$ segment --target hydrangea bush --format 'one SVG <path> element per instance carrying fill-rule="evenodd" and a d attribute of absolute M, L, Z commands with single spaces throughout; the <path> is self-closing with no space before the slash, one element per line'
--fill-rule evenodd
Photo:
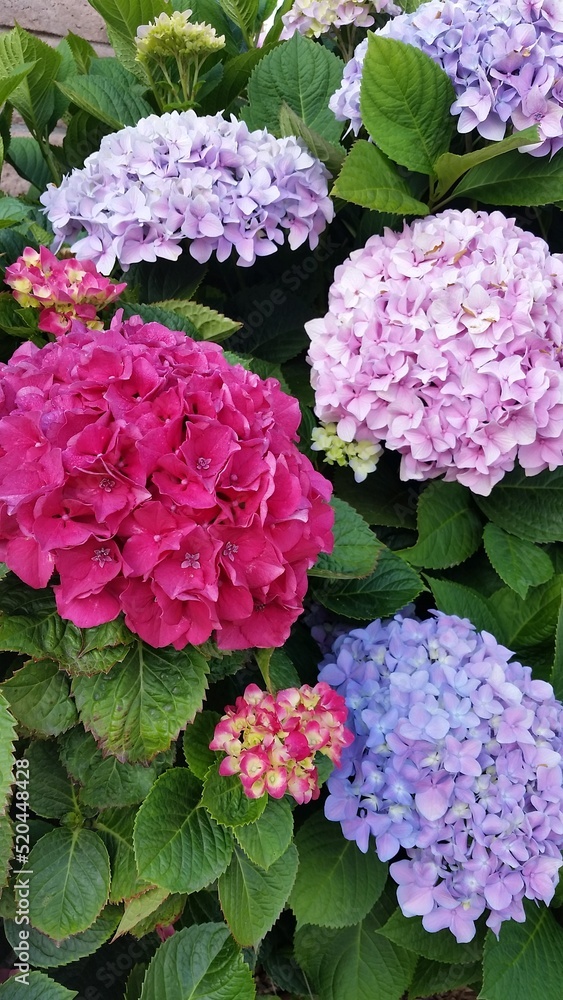
<path fill-rule="evenodd" d="M 0 153 L 25 192 L 0 199 L 0 1000 L 188 1000 L 250 1000 L 261 995 L 318 1000 L 460 1000 L 559 1000 L 563 978 L 562 806 L 563 636 L 563 442 L 561 5 L 555 0 L 359 3 L 192 0 L 190 6 L 163 0 L 89 0 L 105 20 L 114 55 L 102 57 L 72 32 L 55 48 L 17 26 L 0 36 Z"/>

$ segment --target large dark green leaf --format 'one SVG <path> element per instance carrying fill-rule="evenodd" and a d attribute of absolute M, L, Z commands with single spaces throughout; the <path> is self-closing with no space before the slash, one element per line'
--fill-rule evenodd
<path fill-rule="evenodd" d="M 406 180 L 399 172 L 395 164 L 373 144 L 360 139 L 353 147 L 346 159 L 332 191 L 333 195 L 368 209 L 402 216 L 406 215 L 421 216 L 427 215 L 429 210 L 427 205 L 414 198 Z"/>
<path fill-rule="evenodd" d="M 243 960 L 239 950 L 225 925 L 208 923 L 183 929 L 167 940 L 158 950 L 150 965 L 143 985 L 141 1000 L 214 1000 L 254 1000 L 255 988 L 250 970 Z"/>
<path fill-rule="evenodd" d="M 563 468 L 558 468 L 553 472 L 545 471 L 536 476 L 526 476 L 523 470 L 517 469 L 505 476 L 488 497 L 475 497 L 478 505 L 489 519 L 509 533 L 528 541 L 541 542 L 563 541 Z"/>
<path fill-rule="evenodd" d="M 416 572 L 402 559 L 386 547 L 382 548 L 375 570 L 370 576 L 362 579 L 330 581 L 315 583 L 313 589 L 314 594 L 321 604 L 333 611 L 351 618 L 367 620 L 386 617 L 398 611 L 415 598 L 424 588 L 423 582 Z"/>
<path fill-rule="evenodd" d="M 464 176 L 455 190 L 456 196 L 478 200 L 486 204 L 498 206 L 537 206 L 563 200 L 563 154 L 559 153 L 552 158 L 546 157 L 533 157 L 513 150 L 499 158 L 482 164 L 473 168 Z"/>
<path fill-rule="evenodd" d="M 30 886 L 30 918 L 33 926 L 55 940 L 60 941 L 85 930 L 92 925 L 107 902 L 110 882 L 110 869 L 108 853 L 100 837 L 91 830 L 59 828 L 44 836 L 36 844 L 29 855 L 29 866 L 33 873 Z"/>

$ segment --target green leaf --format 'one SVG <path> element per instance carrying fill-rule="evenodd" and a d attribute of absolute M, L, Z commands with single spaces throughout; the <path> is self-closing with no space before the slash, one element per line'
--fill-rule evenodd
<path fill-rule="evenodd" d="M 524 600 L 530 587 L 535 587 L 550 580 L 554 572 L 554 567 L 547 553 L 533 543 L 517 539 L 493 523 L 488 523 L 485 527 L 483 537 L 486 552 L 492 566 L 504 582 Z"/>
<path fill-rule="evenodd" d="M 524 600 L 509 588 L 503 588 L 492 595 L 489 601 L 498 623 L 496 637 L 511 649 L 519 650 L 524 647 L 537 645 L 554 636 L 561 602 L 563 579 L 563 575 L 558 575 L 546 584 L 533 588 Z"/>
<path fill-rule="evenodd" d="M 239 330 L 242 324 L 227 317 L 209 307 L 194 301 L 174 299 L 155 303 L 154 307 L 161 308 L 187 319 L 194 328 L 199 339 L 220 342 Z"/>
<path fill-rule="evenodd" d="M 503 140 L 489 144 L 482 148 L 460 156 L 448 152 L 444 153 L 439 157 L 434 166 L 435 172 L 438 178 L 436 193 L 439 197 L 449 190 L 462 175 L 472 168 L 522 146 L 539 141 L 539 126 L 532 126 L 519 132 L 514 133 Z"/>
<path fill-rule="evenodd" d="M 224 71 L 221 86 L 222 105 L 227 111 L 236 99 L 245 90 L 251 73 L 260 61 L 273 50 L 274 44 L 264 44 L 259 48 L 252 48 L 247 51 L 240 53 L 239 52 L 223 64 Z"/>
<path fill-rule="evenodd" d="M 145 799 L 157 777 L 170 763 L 170 755 L 160 754 L 147 766 L 122 762 L 112 755 L 104 757 L 91 734 L 86 732 L 81 727 L 77 727 L 59 741 L 59 752 L 63 763 L 72 779 L 81 785 L 80 802 L 101 809 L 112 807 L 123 807 L 135 804 Z"/>
<path fill-rule="evenodd" d="M 256 22 L 259 8 L 259 0 L 222 0 L 222 7 L 227 14 L 241 29 L 246 40 L 251 42 L 254 35 Z"/>
<path fill-rule="evenodd" d="M 116 903 L 128 900 L 145 892 L 151 887 L 151 883 L 139 877 L 137 871 L 133 845 L 133 832 L 137 809 L 130 807 L 104 810 L 95 820 L 95 828 L 106 846 L 110 858 L 112 875 L 109 900 Z"/>
<path fill-rule="evenodd" d="M 374 572 L 369 577 L 351 581 L 328 581 L 314 585 L 313 590 L 315 597 L 324 606 L 337 613 L 354 619 L 369 620 L 394 614 L 415 598 L 424 588 L 423 582 L 416 572 L 398 556 L 387 547 L 383 547 Z"/>
<path fill-rule="evenodd" d="M 555 693 L 556 698 L 560 700 L 563 698 L 563 597 L 562 595 L 558 616 L 556 630 L 555 652 L 551 678 Z"/>
<path fill-rule="evenodd" d="M 18 85 L 10 94 L 10 101 L 22 117 L 29 131 L 37 136 L 46 137 L 48 133 L 48 126 L 55 107 L 55 92 L 54 82 L 61 65 L 61 56 L 50 46 L 17 25 L 11 31 L 0 35 L 0 73 L 2 78 L 20 72 L 23 65 L 33 64 L 33 68 L 26 72 Z"/>
<path fill-rule="evenodd" d="M 70 780 L 60 761 L 55 743 L 38 741 L 30 744 L 26 753 L 30 766 L 29 790 L 30 794 L 30 807 L 37 815 L 46 818 L 61 819 L 69 814 L 75 813 L 77 809 L 77 796 Z"/>
<path fill-rule="evenodd" d="M 480 982 L 482 978 L 482 970 L 481 963 L 449 965 L 439 962 L 433 962 L 421 957 L 417 964 L 414 976 L 409 988 L 409 1000 L 415 1000 L 415 998 L 425 998 L 432 995 L 445 993 L 449 991 Z"/>
<path fill-rule="evenodd" d="M 160 907 L 170 896 L 166 889 L 156 888 L 149 888 L 140 895 L 126 903 L 124 913 L 116 932 L 115 937 L 117 938 L 129 932 L 156 912 Z"/>
<path fill-rule="evenodd" d="M 393 466 L 390 453 L 384 453 L 378 463 L 375 479 L 369 476 L 364 483 L 356 484 L 351 468 L 335 468 L 332 472 L 331 476 L 336 494 L 354 506 L 368 524 L 391 527 L 412 528 L 416 527 L 416 513 L 419 497 L 419 490 L 412 485 L 399 480 L 398 471 Z"/>
<path fill-rule="evenodd" d="M 416 966 L 416 955 L 392 943 L 376 933 L 379 923 L 374 914 L 369 914 L 363 921 L 335 932 L 331 930 L 314 928 L 317 933 L 311 938 L 308 925 L 301 926 L 296 933 L 295 942 L 296 956 L 300 964 L 311 978 L 318 994 L 324 1000 L 400 1000 L 409 984 Z M 320 954 L 320 961 L 314 953 Z"/>
<path fill-rule="evenodd" d="M 39 190 L 44 190 L 48 182 L 52 180 L 48 166 L 43 158 L 39 144 L 33 138 L 13 136 L 6 152 L 6 160 L 16 171 L 21 177 L 28 181 Z"/>
<path fill-rule="evenodd" d="M 360 139 L 355 143 L 347 157 L 332 191 L 332 195 L 369 209 L 401 216 L 409 215 L 420 216 L 428 215 L 429 210 L 428 206 L 414 198 L 407 182 L 390 159 L 372 143 Z"/>
<path fill-rule="evenodd" d="M 335 176 L 339 173 L 346 155 L 345 151 L 340 144 L 331 143 L 317 132 L 307 126 L 303 120 L 284 101 L 280 110 L 280 130 L 281 136 L 294 136 L 302 139 L 313 156 L 325 164 L 330 172 Z"/>
<path fill-rule="evenodd" d="M 391 39 L 371 34 L 363 67 L 360 104 L 363 123 L 379 148 L 393 160 L 411 170 L 432 175 L 437 158 L 448 150 L 455 125 L 449 109 L 455 98 L 455 93 L 449 77 L 429 56 L 413 46 Z"/>
<path fill-rule="evenodd" d="M 290 904 L 299 924 L 314 924 L 335 928 L 358 923 L 368 914 L 383 891 L 387 877 L 387 866 L 380 862 L 373 850 L 365 854 L 359 851 L 355 842 L 344 839 L 339 827 L 325 819 L 322 813 L 317 813 L 307 820 L 298 831 L 295 842 L 299 853 L 300 862 L 296 881 L 290 899 Z"/>
<path fill-rule="evenodd" d="M 505 476 L 488 497 L 475 497 L 477 503 L 486 516 L 501 528 L 522 539 L 537 542 L 563 541 L 563 468 L 559 468 L 552 472 L 546 471 L 532 477 L 527 477 L 522 469 L 517 469 Z M 535 159 L 523 156 L 522 159 Z"/>
<path fill-rule="evenodd" d="M 90 4 L 105 20 L 110 43 L 129 69 L 134 62 L 134 57 L 136 52 L 134 40 L 137 28 L 141 25 L 145 25 L 156 18 L 161 12 L 171 14 L 173 9 L 168 0 L 89 0 Z"/>
<path fill-rule="evenodd" d="M 484 937 L 484 931 L 477 934 L 470 943 L 458 944 L 453 935 L 446 929 L 432 934 L 425 930 L 419 917 L 405 917 L 398 907 L 390 918 L 377 932 L 390 941 L 430 960 L 451 964 L 463 964 L 476 962 L 481 959 Z"/>
<path fill-rule="evenodd" d="M 13 576 L 0 587 L 0 648 L 25 654 L 38 659 L 51 658 L 59 663 L 69 673 L 92 673 L 108 669 L 123 658 L 134 638 L 121 619 L 93 628 L 81 629 L 60 617 L 57 611 L 52 589 L 38 591 L 26 586 Z"/>
<path fill-rule="evenodd" d="M 175 893 L 166 895 L 166 897 L 158 906 L 145 916 L 132 923 L 128 933 L 139 939 L 153 933 L 158 926 L 165 926 L 175 923 L 183 914 L 188 896 L 184 894 Z M 132 917 L 135 912 L 135 899 L 125 904 L 126 915 Z"/>
<path fill-rule="evenodd" d="M 470 170 L 463 178 L 455 190 L 455 196 L 479 201 L 492 206 L 539 206 L 563 200 L 563 156 L 560 152 L 550 159 L 546 157 L 534 157 L 516 151 L 507 153 L 497 160 L 484 163 Z"/>
<path fill-rule="evenodd" d="M 472 495 L 469 490 L 457 483 L 446 483 L 442 481 L 434 481 L 422 492 L 418 504 L 417 514 L 418 540 L 415 546 L 402 551 L 401 555 L 411 563 L 431 569 L 444 569 L 460 564 L 476 552 L 481 543 L 482 529 L 481 520 L 472 501 Z"/>
<path fill-rule="evenodd" d="M 256 821 L 263 812 L 266 806 L 268 797 L 266 793 L 258 799 L 250 799 L 245 794 L 240 779 L 237 775 L 223 776 L 218 773 L 219 764 L 215 763 L 209 770 L 206 776 L 201 803 L 217 822 L 229 827 L 242 826 Z"/>
<path fill-rule="evenodd" d="M 175 768 L 164 773 L 157 781 L 138 812 L 134 832 L 134 844 L 139 876 L 172 892 L 194 892 L 210 884 L 227 868 L 232 852 L 232 838 L 229 832 L 217 824 L 200 805 L 201 784 L 187 769 Z"/>
<path fill-rule="evenodd" d="M 267 870 L 287 851 L 293 836 L 293 815 L 289 804 L 285 799 L 279 800 L 271 799 L 260 817 L 253 823 L 243 826 L 236 827 L 233 831 L 236 839 L 252 862 L 262 868 Z"/>
<path fill-rule="evenodd" d="M 288 898 L 294 883 L 299 862 L 296 846 L 291 845 L 281 857 L 266 870 L 254 865 L 240 848 L 235 847 L 230 865 L 218 881 L 219 898 L 224 915 L 234 937 L 241 945 L 256 946 L 278 918 Z"/>
<path fill-rule="evenodd" d="M 338 144 L 342 130 L 342 124 L 337 121 L 328 107 L 329 100 L 340 84 L 343 66 L 342 61 L 325 47 L 297 33 L 285 44 L 277 47 L 259 63 L 251 75 L 248 85 L 249 108 L 244 109 L 242 116 L 251 128 L 266 128 L 275 135 L 280 133 L 280 112 L 283 104 L 287 104 L 306 126 L 333 144 Z"/>
<path fill-rule="evenodd" d="M 208 748 L 212 739 L 216 725 L 220 719 L 220 715 L 215 711 L 204 710 L 196 715 L 192 723 L 187 726 L 184 735 L 184 753 L 189 769 L 203 782 L 210 766 L 216 761 L 216 753 Z"/>
<path fill-rule="evenodd" d="M 497 618 L 487 599 L 474 590 L 470 588 L 453 581 L 429 577 L 427 579 L 432 591 L 436 604 L 437 609 L 449 615 L 456 615 L 463 618 L 468 618 L 477 629 L 489 631 L 494 635 L 498 634 L 499 626 Z"/>
<path fill-rule="evenodd" d="M 187 316 L 181 315 L 180 311 L 175 309 L 173 310 L 163 307 L 162 303 L 149 305 L 138 303 L 132 304 L 124 303 L 123 307 L 125 319 L 137 315 L 141 316 L 146 323 L 151 322 L 157 322 L 168 327 L 169 329 L 184 332 L 195 339 L 199 339 L 197 328 Z"/>
<path fill-rule="evenodd" d="M 300 687 L 301 680 L 292 660 L 283 649 L 274 649 L 271 656 L 268 669 L 271 688 L 274 692 L 293 687 Z M 261 650 L 256 650 L 257 660 L 259 655 L 265 651 Z"/>
<path fill-rule="evenodd" d="M 559 996 L 563 977 L 563 930 L 547 907 L 533 903 L 525 903 L 526 922 L 507 921 L 502 924 L 498 940 L 490 930 L 485 941 L 483 963 L 483 986 L 478 1000 L 541 1000 L 545 998 Z"/>
<path fill-rule="evenodd" d="M 0 66 L 0 107 L 3 105 L 12 92 L 35 66 L 35 62 L 28 62 L 12 68 L 7 74 L 3 72 L 5 66 Z"/>
<path fill-rule="evenodd" d="M 70 696 L 70 684 L 67 676 L 53 660 L 46 659 L 27 663 L 3 684 L 3 689 L 12 711 L 18 721 L 30 731 L 46 736 L 57 736 L 74 726 L 78 719 L 75 705 Z"/>
<path fill-rule="evenodd" d="M 13 849 L 13 840 L 14 834 L 12 822 L 8 815 L 0 816 L 0 897 L 2 893 L 1 890 L 7 885 L 10 872 L 10 865 Z"/>
<path fill-rule="evenodd" d="M 30 882 L 30 919 L 33 926 L 57 941 L 86 930 L 96 919 L 107 902 L 110 882 L 110 867 L 108 853 L 100 837 L 91 830 L 58 828 L 41 838 L 33 848 L 29 857 L 29 866 L 33 873 Z"/>
<path fill-rule="evenodd" d="M 87 156 L 91 153 L 99 149 L 102 138 L 112 130 L 96 116 L 89 114 L 85 111 L 79 109 L 70 117 L 63 141 L 63 150 L 66 168 L 82 167 Z"/>
<path fill-rule="evenodd" d="M 31 927 L 26 928 L 29 932 L 27 943 L 29 947 L 29 963 L 32 967 L 45 968 L 55 968 L 64 966 L 95 953 L 115 933 L 120 917 L 120 909 L 107 905 L 89 929 L 56 944 L 50 937 Z M 4 920 L 4 931 L 9 942 L 13 947 L 19 943 L 19 928 L 13 920 Z"/>
<path fill-rule="evenodd" d="M 68 32 L 64 39 L 72 55 L 76 68 L 79 74 L 88 74 L 93 60 L 97 58 L 97 54 L 94 48 L 86 39 L 71 32 Z"/>
<path fill-rule="evenodd" d="M 159 948 L 149 967 L 143 986 L 141 1000 L 200 1000 L 254 1000 L 255 990 L 252 976 L 226 926 L 220 924 L 208 923 L 182 929 L 171 937 Z"/>
<path fill-rule="evenodd" d="M 131 648 L 124 660 L 107 674 L 74 678 L 72 688 L 81 720 L 86 728 L 92 732 L 103 750 L 131 763 L 148 762 L 160 752 L 166 750 L 181 728 L 191 721 L 201 707 L 205 693 L 208 666 L 206 660 L 197 649 L 190 647 L 177 651 L 170 647 L 155 649 L 137 641 Z"/>
<path fill-rule="evenodd" d="M 11 787 L 13 779 L 14 749 L 14 741 L 16 737 L 15 721 L 9 709 L 9 703 L 0 691 L 0 816 L 4 816 L 11 794 Z"/>
<path fill-rule="evenodd" d="M 79 995 L 75 990 L 69 990 L 42 973 L 32 971 L 27 979 L 23 981 L 13 977 L 7 980 L 0 988 L 0 1000 L 71 1000 Z"/>
<path fill-rule="evenodd" d="M 351 579 L 368 576 L 374 570 L 382 548 L 381 544 L 362 517 L 346 502 L 334 497 L 330 503 L 336 513 L 333 530 L 335 542 L 333 552 L 329 554 L 321 553 L 315 565 L 309 571 L 311 576 L 333 579 Z"/>
<path fill-rule="evenodd" d="M 58 87 L 70 101 L 93 117 L 98 119 L 114 130 L 118 130 L 127 125 L 135 125 L 139 120 L 153 113 L 153 108 L 136 92 L 135 88 L 120 86 L 115 82 L 102 76 L 77 76 L 63 84 L 59 82 Z"/>

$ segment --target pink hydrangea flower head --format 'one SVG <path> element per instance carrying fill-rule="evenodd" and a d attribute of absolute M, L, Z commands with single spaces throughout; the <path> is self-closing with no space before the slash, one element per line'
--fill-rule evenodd
<path fill-rule="evenodd" d="M 290 39 L 296 32 L 309 37 L 318 37 L 334 28 L 350 25 L 361 28 L 371 27 L 374 23 L 373 13 L 382 13 L 399 14 L 402 9 L 390 0 L 375 0 L 375 2 L 356 2 L 352 0 L 295 0 L 289 12 L 282 16 L 284 27 L 281 35 L 281 39 Z"/>
<path fill-rule="evenodd" d="M 274 798 L 281 798 L 288 792 L 300 805 L 319 797 L 318 776 L 313 757 L 318 750 L 339 766 L 342 750 L 352 742 L 353 734 L 343 726 L 348 715 L 344 699 L 325 683 L 320 682 L 313 687 L 306 685 L 280 691 L 274 696 L 261 690 L 255 685 L 249 685 L 233 706 L 228 706 L 225 714 L 216 726 L 210 749 L 223 751 L 227 754 L 220 763 L 219 773 L 223 775 L 239 775 L 245 794 L 250 798 L 258 798 L 267 793 Z"/>
<path fill-rule="evenodd" d="M 88 156 L 83 167 L 66 176 L 58 188 L 51 184 L 41 198 L 59 245 L 65 240 L 76 240 L 71 247 L 80 260 L 93 260 L 102 273 L 109 273 L 117 259 L 125 271 L 133 263 L 161 258 L 177 260 L 186 241 L 191 255 L 202 264 L 214 254 L 223 262 L 235 251 L 239 266 L 251 266 L 257 257 L 273 254 L 286 239 L 293 250 L 308 241 L 313 250 L 318 244 L 319 236 L 335 214 L 326 183 L 330 175 L 322 163 L 308 152 L 302 141 L 292 137 L 277 139 L 265 130 L 250 131 L 245 123 L 219 115 L 198 117 L 193 110 L 150 116 L 102 139 L 100 150 Z"/>
<path fill-rule="evenodd" d="M 46 587 L 54 570 L 60 575 L 54 590 L 60 615 L 83 627 L 99 625 L 124 612 L 127 625 L 151 646 L 200 644 L 214 634 L 221 649 L 281 646 L 300 612 L 307 587 L 307 572 L 320 554 L 332 548 L 331 487 L 296 447 L 300 413 L 297 401 L 283 393 L 276 379 L 263 380 L 240 366 L 230 365 L 218 345 L 199 342 L 137 316 L 125 321 L 118 312 L 108 331 L 94 332 L 75 319 L 70 333 L 42 348 L 24 343 L 0 370 L 0 558 L 31 587 Z"/>
<path fill-rule="evenodd" d="M 14 297 L 19 304 L 27 308 L 36 308 L 40 310 L 38 329 L 58 336 L 68 331 L 74 319 L 78 319 L 91 329 L 103 330 L 103 323 L 98 316 L 98 311 L 118 298 L 126 287 L 126 283 L 113 284 L 105 277 L 98 273 L 94 264 L 90 260 L 80 261 L 73 258 L 58 259 L 48 248 L 43 246 L 38 250 L 27 247 L 17 261 L 6 269 L 4 281 L 12 289 Z"/>
<path fill-rule="evenodd" d="M 419 915 L 428 932 L 448 928 L 460 943 L 473 939 L 476 919 L 488 909 L 487 925 L 497 934 L 504 919 L 524 920 L 523 898 L 550 903 L 563 861 L 563 705 L 555 699 L 551 684 L 532 678 L 531 669 L 511 660 L 512 654 L 487 632 L 478 633 L 468 620 L 432 611 L 432 617 L 421 621 L 399 615 L 385 624 L 379 620 L 338 637 L 321 664 L 319 679 L 329 684 L 346 700 L 354 742 L 343 751 L 341 768 L 329 777 L 325 815 L 341 824 L 344 836 L 366 853 L 373 835 L 378 856 L 387 862 L 403 848 L 408 856 L 390 865 L 401 910 L 407 916 Z"/>
<path fill-rule="evenodd" d="M 443 475 L 446 481 L 457 481 L 486 496 L 518 460 L 528 476 L 563 465 L 563 258 L 550 252 L 545 241 L 520 228 L 500 212 L 466 211 L 449 210 L 405 225 L 401 233 L 386 230 L 383 236 L 374 236 L 336 269 L 326 316 L 306 324 L 311 341 L 309 353 L 317 414 L 322 421 L 335 426 L 342 441 L 370 441 L 401 453 L 401 478 L 423 480 Z"/>
<path fill-rule="evenodd" d="M 498 140 L 503 139 L 508 124 L 516 132 L 532 125 L 538 125 L 541 142 L 520 148 L 537 156 L 556 153 L 563 145 L 563 20 L 559 0 L 519 0 L 509 3 L 503 0 L 431 0 L 408 14 L 401 14 L 375 33 L 416 46 L 438 63 L 451 79 L 457 97 L 450 110 L 458 116 L 457 127 L 462 134 L 476 129 L 485 139 Z M 351 127 L 356 134 L 361 127 L 360 92 L 363 64 L 369 43 L 365 40 L 357 46 L 353 60 L 345 68 L 341 86 L 331 99 L 330 106 L 339 120 L 350 120 Z"/>

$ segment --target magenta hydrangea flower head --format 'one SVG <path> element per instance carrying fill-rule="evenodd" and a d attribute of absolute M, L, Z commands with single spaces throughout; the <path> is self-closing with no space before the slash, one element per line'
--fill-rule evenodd
<path fill-rule="evenodd" d="M 99 273 L 91 261 L 80 261 L 70 258 L 60 260 L 44 246 L 37 250 L 27 246 L 15 263 L 6 268 L 4 281 L 10 287 L 17 302 L 24 307 L 40 309 L 38 329 L 58 336 L 68 331 L 74 319 L 78 319 L 91 329 L 103 329 L 103 321 L 98 318 L 98 311 L 116 300 L 126 287 L 126 283 L 113 284 Z"/>
<path fill-rule="evenodd" d="M 523 230 L 500 213 L 449 210 L 405 225 L 401 233 L 386 230 L 383 236 L 374 236 L 336 269 L 326 316 L 306 324 L 311 341 L 309 356 L 318 417 L 325 423 L 334 423 L 341 440 L 381 443 L 401 453 L 401 478 L 423 480 L 441 475 L 448 481 L 455 480 L 486 496 L 518 459 L 528 476 L 563 465 L 563 258 L 551 254 L 545 241 Z"/>
<path fill-rule="evenodd" d="M 457 127 L 463 133 L 476 129 L 485 139 L 502 140 L 508 123 L 516 132 L 534 124 L 539 127 L 541 143 L 521 148 L 536 155 L 552 154 L 563 146 L 563 12 L 558 0 L 494 0 L 431 0 L 409 14 L 400 14 L 376 33 L 416 46 L 441 66 L 451 79 L 457 98 L 451 108 L 452 114 L 459 115 Z M 357 47 L 354 60 L 345 68 L 341 87 L 329 104 L 339 120 L 350 119 L 352 129 L 357 133 L 361 125 L 359 97 L 363 62 L 367 51 L 367 40 Z"/>
<path fill-rule="evenodd" d="M 285 394 L 275 379 L 263 380 L 240 366 L 232 366 L 217 345 L 194 340 L 137 316 L 125 321 L 118 312 L 108 331 L 94 332 L 76 320 L 70 333 L 40 349 L 29 342 L 20 346 L 8 364 L 0 364 L 0 558 L 31 587 L 45 587 L 55 570 L 60 577 L 54 588 L 59 614 L 82 628 L 113 620 L 123 610 L 128 627 L 152 646 L 200 644 L 213 634 L 222 649 L 281 646 L 300 612 L 307 587 L 307 572 L 321 552 L 332 549 L 330 486 L 295 446 L 300 416 L 298 402 Z"/>
<path fill-rule="evenodd" d="M 227 753 L 219 765 L 220 775 L 239 775 L 246 797 L 259 798 L 266 793 L 281 799 L 287 792 L 301 805 L 319 797 L 318 773 L 314 761 L 316 751 L 326 756 L 339 767 L 342 750 L 354 740 L 353 734 L 344 725 L 348 714 L 344 699 L 327 684 L 321 682 L 312 687 L 308 685 L 279 691 L 274 695 L 261 690 L 254 684 L 248 685 L 243 696 L 238 697 L 234 706 L 228 706 L 225 714 L 216 726 L 210 749 Z"/>
<path fill-rule="evenodd" d="M 460 943 L 473 939 L 476 919 L 488 909 L 487 925 L 496 933 L 505 919 L 525 920 L 523 899 L 551 901 L 563 859 L 563 777 L 561 765 L 563 705 L 555 699 L 551 685 L 532 678 L 531 669 L 511 660 L 511 653 L 487 632 L 478 633 L 468 620 L 435 612 L 423 622 L 400 616 L 384 624 L 379 620 L 339 637 L 322 663 L 319 678 L 345 697 L 355 741 L 343 752 L 341 769 L 329 776 L 325 816 L 341 823 L 344 835 L 366 853 L 373 835 L 379 858 L 390 861 L 403 847 L 407 857 L 390 865 L 401 910 L 407 916 L 420 915 L 428 932 L 448 928 Z"/>
<path fill-rule="evenodd" d="M 191 256 L 204 263 L 214 254 L 224 262 L 234 249 L 241 266 L 251 266 L 257 257 L 273 254 L 286 238 L 293 250 L 307 241 L 313 249 L 334 212 L 327 185 L 329 174 L 324 165 L 307 151 L 302 141 L 292 137 L 277 139 L 264 130 L 250 132 L 245 123 L 219 115 L 198 117 L 193 110 L 151 116 L 102 139 L 100 150 L 88 156 L 82 169 L 75 169 L 58 188 L 51 184 L 41 198 L 59 244 L 76 238 L 84 229 L 87 235 L 72 244 L 78 259 L 91 259 L 103 274 L 110 273 L 116 259 L 125 270 L 133 263 L 164 258 L 175 260 L 182 254 L 182 241 L 188 241 Z"/>

